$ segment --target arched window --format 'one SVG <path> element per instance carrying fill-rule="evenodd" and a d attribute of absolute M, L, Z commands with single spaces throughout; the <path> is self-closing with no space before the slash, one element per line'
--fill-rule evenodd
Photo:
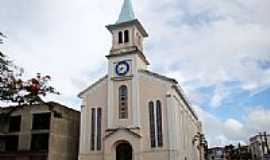
<path fill-rule="evenodd" d="M 162 105 L 160 100 L 157 100 L 156 102 L 156 106 L 151 100 L 148 105 L 149 105 L 149 109 L 150 133 L 150 140 L 151 148 L 160 147 L 164 146 L 163 145 L 163 141 L 162 126 Z"/>
<path fill-rule="evenodd" d="M 156 142 L 155 138 L 156 140 L 155 131 L 155 123 L 154 108 L 154 104 L 151 100 L 148 105 L 149 105 L 149 116 L 150 132 L 150 140 L 151 148 L 157 147 L 156 146 Z"/>
<path fill-rule="evenodd" d="M 91 111 L 91 138 L 90 136 L 91 144 L 90 142 L 91 151 L 92 151 L 99 150 L 97 151 L 101 150 L 101 133 L 102 117 L 102 109 L 100 108 L 92 108 Z"/>
<path fill-rule="evenodd" d="M 127 119 L 128 117 L 128 91 L 127 86 L 123 85 L 119 87 L 119 118 L 122 119 Z"/>
<path fill-rule="evenodd" d="M 129 42 L 129 32 L 130 31 L 126 30 L 124 32 L 124 41 L 125 43 Z"/>
<path fill-rule="evenodd" d="M 120 31 L 118 34 L 118 42 L 119 44 L 123 43 L 123 33 Z"/>
<path fill-rule="evenodd" d="M 157 99 L 156 106 L 156 115 L 157 119 L 156 117 L 157 132 L 157 136 L 158 146 L 161 147 L 163 146 L 163 142 L 162 127 L 162 109 L 161 102 L 158 100 Z"/>

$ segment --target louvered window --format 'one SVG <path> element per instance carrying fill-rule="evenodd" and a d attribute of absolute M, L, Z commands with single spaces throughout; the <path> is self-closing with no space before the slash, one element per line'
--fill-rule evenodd
<path fill-rule="evenodd" d="M 120 85 L 119 92 L 119 119 L 127 119 L 128 117 L 128 91 L 127 86 L 123 85 L 121 87 Z"/>

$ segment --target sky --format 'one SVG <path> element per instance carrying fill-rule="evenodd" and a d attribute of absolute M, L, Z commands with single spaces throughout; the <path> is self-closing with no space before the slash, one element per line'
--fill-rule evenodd
<path fill-rule="evenodd" d="M 145 41 L 145 54 L 151 64 L 148 69 L 177 79 L 203 124 L 203 128 L 210 146 L 221 146 L 226 144 L 247 143 L 249 138 L 259 132 L 265 131 L 270 132 L 270 17 L 270 0 L 175 0 L 132 0 L 136 16 L 142 23 L 150 35 Z M 80 109 L 80 100 L 76 95 L 81 91 L 107 73 L 107 61 L 105 57 L 109 52 L 111 45 L 111 36 L 104 26 L 115 23 L 121 10 L 122 0 L 0 0 L 0 31 L 8 35 L 4 45 L 0 46 L 3 51 L 18 65 L 24 68 L 26 77 L 34 76 L 38 72 L 51 75 L 53 79 L 51 84 L 61 92 L 61 96 L 50 96 L 46 99 L 56 101 L 78 110 Z"/>

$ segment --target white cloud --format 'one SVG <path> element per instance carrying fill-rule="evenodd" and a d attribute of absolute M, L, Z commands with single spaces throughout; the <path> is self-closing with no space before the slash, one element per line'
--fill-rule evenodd
<path fill-rule="evenodd" d="M 203 128 L 208 140 L 210 147 L 217 146 L 222 146 L 230 144 L 236 144 L 240 142 L 244 144 L 247 144 L 250 137 L 254 136 L 254 135 L 264 131 L 270 132 L 270 124 L 269 126 L 270 118 L 269 120 L 270 114 L 270 110 L 262 107 L 252 107 L 244 112 L 244 116 L 242 122 L 233 118 L 228 118 L 223 120 L 212 114 L 206 111 L 202 107 L 196 106 L 194 108 L 197 112 L 203 123 Z"/>
<path fill-rule="evenodd" d="M 270 131 L 270 109 L 268 109 L 261 107 L 253 107 L 247 110 L 247 116 L 245 120 L 247 124 L 246 128 L 247 127 L 251 132 L 261 132 L 260 128 L 265 129 L 262 131 Z"/>
<path fill-rule="evenodd" d="M 215 108 L 219 107 L 223 102 L 225 98 L 228 98 L 226 97 L 230 94 L 228 94 L 228 89 L 227 91 L 226 87 L 222 86 L 217 86 L 214 92 L 214 96 L 212 98 L 210 102 L 210 105 Z"/>

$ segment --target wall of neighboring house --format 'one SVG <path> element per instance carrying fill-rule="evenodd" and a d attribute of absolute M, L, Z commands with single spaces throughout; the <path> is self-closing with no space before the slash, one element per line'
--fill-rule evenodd
<path fill-rule="evenodd" d="M 9 107 L 13 110 L 9 115 L 7 109 L 0 109 L 0 114 L 5 115 L 5 120 L 0 120 L 1 125 L 0 132 L 0 154 L 0 159 L 15 159 L 22 158 L 26 160 L 34 157 L 42 159 L 54 160 L 60 158 L 55 158 L 60 154 L 66 158 L 61 157 L 60 159 L 75 160 L 77 159 L 78 149 L 79 125 L 80 113 L 74 110 L 65 107 L 59 104 L 55 103 L 50 103 L 51 108 L 47 105 L 38 105 L 19 107 Z M 1 139 L 3 143 L 1 148 Z"/>
<path fill-rule="evenodd" d="M 75 112 L 75 111 L 64 108 L 54 108 L 53 115 L 51 121 L 51 127 L 49 145 L 49 160 L 55 160 L 59 159 L 70 160 L 76 160 L 78 157 L 79 136 L 79 132 L 80 116 L 79 112 Z"/>

